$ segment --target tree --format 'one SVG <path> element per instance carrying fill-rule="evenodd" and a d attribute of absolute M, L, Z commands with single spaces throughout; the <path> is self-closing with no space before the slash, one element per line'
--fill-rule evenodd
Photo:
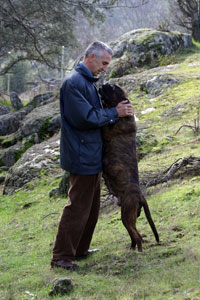
<path fill-rule="evenodd" d="M 120 1 L 116 0 L 36 0 L 32 1 L 24 0 L 0 0 L 0 75 L 6 74 L 17 62 L 27 60 L 42 63 L 54 68 L 59 66 L 61 47 L 65 46 L 69 53 L 76 47 L 78 47 L 74 32 L 75 24 L 81 23 L 82 18 L 87 18 L 92 25 L 92 22 L 96 24 L 104 19 L 104 10 L 116 6 L 137 6 L 149 0 L 142 0 L 128 1 L 124 0 Z"/>
<path fill-rule="evenodd" d="M 175 24 L 176 24 L 187 29 L 188 32 L 191 32 L 192 36 L 195 40 L 200 41 L 200 0 L 170 0 L 171 8 L 171 10 L 175 18 L 174 19 Z"/>

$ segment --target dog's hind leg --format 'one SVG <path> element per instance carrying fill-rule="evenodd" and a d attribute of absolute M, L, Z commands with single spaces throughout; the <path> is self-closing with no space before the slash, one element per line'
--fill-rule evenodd
<path fill-rule="evenodd" d="M 136 228 L 137 212 L 137 207 L 136 207 L 132 205 L 127 205 L 126 201 L 124 201 L 121 210 L 121 215 L 122 221 L 130 236 L 131 240 L 131 248 L 134 249 L 137 247 L 139 252 L 142 252 L 142 238 L 138 232 Z"/>

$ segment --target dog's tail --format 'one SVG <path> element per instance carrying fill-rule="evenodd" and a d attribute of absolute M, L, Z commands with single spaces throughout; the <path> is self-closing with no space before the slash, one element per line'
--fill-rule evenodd
<path fill-rule="evenodd" d="M 156 228 L 152 218 L 151 215 L 148 204 L 144 196 L 141 197 L 143 197 L 143 201 L 142 202 L 145 214 L 151 228 L 154 234 L 156 240 L 159 244 L 159 236 Z"/>

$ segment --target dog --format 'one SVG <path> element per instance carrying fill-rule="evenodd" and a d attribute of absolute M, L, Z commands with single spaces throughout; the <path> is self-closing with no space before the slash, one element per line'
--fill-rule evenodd
<path fill-rule="evenodd" d="M 136 133 L 137 129 L 134 116 L 128 116 L 126 117 L 120 118 L 113 124 L 106 125 L 102 127 L 103 147 L 103 178 L 110 194 L 118 198 L 119 205 L 121 206 L 121 219 L 131 238 L 131 248 L 133 249 L 137 248 L 139 252 L 142 252 L 142 244 L 143 240 L 136 228 L 136 219 L 140 216 L 141 208 L 143 207 L 147 219 L 154 234 L 156 240 L 159 244 L 159 236 L 151 216 L 148 204 L 144 196 L 141 191 L 139 184 L 139 178 L 138 165 L 136 153 Z M 101 97 L 103 108 L 109 108 L 116 107 L 118 103 L 124 100 L 129 101 L 125 92 L 118 85 L 103 84 L 99 89 L 99 93 Z"/>

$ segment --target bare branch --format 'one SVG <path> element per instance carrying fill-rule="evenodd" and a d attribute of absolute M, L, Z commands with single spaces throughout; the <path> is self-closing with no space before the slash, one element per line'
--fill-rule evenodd
<path fill-rule="evenodd" d="M 192 166 L 194 170 L 199 170 L 200 172 L 200 157 L 196 157 L 190 156 L 191 157 L 184 158 L 180 158 L 173 163 L 173 164 L 160 174 L 155 176 L 155 178 L 149 181 L 147 181 L 141 180 L 141 185 L 145 185 L 146 188 L 149 187 L 157 185 L 162 183 L 167 182 L 181 169 L 184 167 L 188 166 Z"/>

